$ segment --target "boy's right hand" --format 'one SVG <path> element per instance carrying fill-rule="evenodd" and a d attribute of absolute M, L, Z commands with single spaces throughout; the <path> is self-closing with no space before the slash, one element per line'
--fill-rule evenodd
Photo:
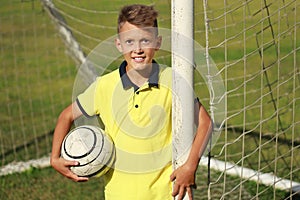
<path fill-rule="evenodd" d="M 70 169 L 71 166 L 75 166 L 79 164 L 77 161 L 69 161 L 64 159 L 60 157 L 60 158 L 51 159 L 51 166 L 60 173 L 64 176 L 76 182 L 83 182 L 88 181 L 88 178 L 86 177 L 80 177 L 73 173 Z"/>

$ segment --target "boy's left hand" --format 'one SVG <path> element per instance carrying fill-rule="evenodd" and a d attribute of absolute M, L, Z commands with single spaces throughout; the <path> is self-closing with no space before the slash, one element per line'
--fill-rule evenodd
<path fill-rule="evenodd" d="M 195 181 L 195 175 L 196 169 L 194 169 L 191 167 L 186 163 L 185 164 L 178 168 L 179 169 L 174 170 L 170 177 L 170 181 L 174 181 L 172 196 L 174 196 L 174 197 L 178 195 L 178 200 L 182 200 L 187 192 L 190 200 L 192 200 L 192 188 L 196 188 Z"/>

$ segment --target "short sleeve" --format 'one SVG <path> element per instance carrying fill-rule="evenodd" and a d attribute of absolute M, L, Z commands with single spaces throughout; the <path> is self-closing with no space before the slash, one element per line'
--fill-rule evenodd
<path fill-rule="evenodd" d="M 98 81 L 97 80 L 91 84 L 86 90 L 77 97 L 76 102 L 78 106 L 82 112 L 86 117 L 91 117 L 95 115 L 96 115 L 95 100 L 96 89 Z"/>

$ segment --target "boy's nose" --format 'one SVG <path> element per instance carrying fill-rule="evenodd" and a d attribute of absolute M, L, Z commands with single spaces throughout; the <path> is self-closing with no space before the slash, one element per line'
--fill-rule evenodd
<path fill-rule="evenodd" d="M 135 53 L 139 53 L 142 52 L 142 48 L 140 43 L 138 42 L 137 42 L 134 47 L 134 51 Z"/>

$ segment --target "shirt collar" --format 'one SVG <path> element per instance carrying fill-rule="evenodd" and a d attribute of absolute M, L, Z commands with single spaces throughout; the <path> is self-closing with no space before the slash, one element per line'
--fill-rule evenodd
<path fill-rule="evenodd" d="M 138 89 L 138 86 L 137 86 L 133 83 L 132 82 L 129 78 L 126 72 L 127 61 L 123 61 L 120 66 L 119 68 L 119 72 L 122 83 L 124 89 L 128 89 L 132 87 L 133 87 L 135 91 Z M 148 78 L 148 83 L 149 87 L 158 87 L 159 67 L 158 63 L 157 62 L 153 60 L 152 65 L 152 70 L 149 79 Z"/>

